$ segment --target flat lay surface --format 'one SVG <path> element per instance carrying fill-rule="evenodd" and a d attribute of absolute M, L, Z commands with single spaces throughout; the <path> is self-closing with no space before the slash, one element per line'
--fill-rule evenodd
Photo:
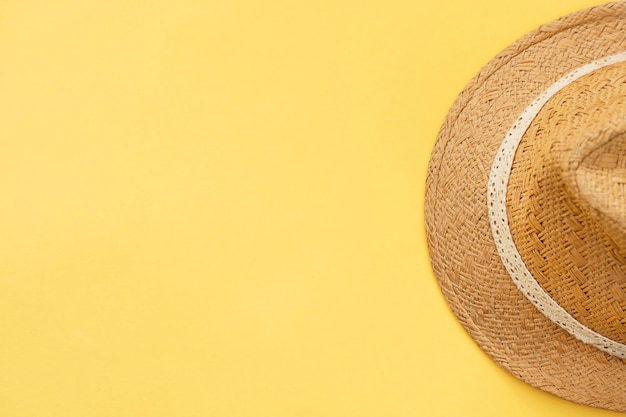
<path fill-rule="evenodd" d="M 531 0 L 514 4 L 491 0 L 434 2 L 278 1 L 132 1 L 86 2 L 0 1 L 0 214 L 0 415 L 8 417 L 328 416 L 606 416 L 618 414 L 573 404 L 526 385 L 498 367 L 473 342 L 452 315 L 431 272 L 424 234 L 423 198 L 427 164 L 439 128 L 454 99 L 471 77 L 497 53 L 527 32 L 558 17 L 602 2 L 583 0 Z"/>

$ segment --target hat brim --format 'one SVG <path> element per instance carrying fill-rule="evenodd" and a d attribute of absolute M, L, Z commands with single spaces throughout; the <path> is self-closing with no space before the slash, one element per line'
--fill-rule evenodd
<path fill-rule="evenodd" d="M 531 385 L 569 400 L 592 406 L 626 412 L 626 362 L 578 340 L 539 312 L 516 287 L 501 261 L 490 228 L 487 206 L 487 190 L 489 171 L 499 146 L 507 131 L 525 107 L 557 80 L 574 69 L 589 62 L 626 50 L 626 3 L 612 3 L 571 14 L 529 33 L 489 62 L 460 94 L 445 120 L 432 153 L 426 185 L 425 214 L 428 243 L 433 269 L 451 309 L 476 343 L 501 366 Z"/>

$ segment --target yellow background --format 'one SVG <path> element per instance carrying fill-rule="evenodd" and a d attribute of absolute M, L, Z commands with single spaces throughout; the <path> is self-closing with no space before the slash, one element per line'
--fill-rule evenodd
<path fill-rule="evenodd" d="M 613 414 L 575 405 L 527 386 L 494 365 L 467 336 L 448 310 L 430 270 L 424 238 L 422 207 L 426 166 L 438 128 L 458 92 L 493 55 L 528 31 L 563 14 L 601 2 L 588 0 L 467 1 L 229 0 L 0 1 L 0 417 L 196 417 L 226 417 L 597 416 Z"/>

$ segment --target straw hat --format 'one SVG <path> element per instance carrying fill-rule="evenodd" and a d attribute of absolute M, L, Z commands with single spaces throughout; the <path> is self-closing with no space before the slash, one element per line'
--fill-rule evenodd
<path fill-rule="evenodd" d="M 461 93 L 446 118 L 431 157 L 427 181 L 425 207 L 427 235 L 433 269 L 448 303 L 464 327 L 486 353 L 509 372 L 538 388 L 579 403 L 626 412 L 626 3 L 613 3 L 571 14 L 529 33 L 489 62 Z"/>

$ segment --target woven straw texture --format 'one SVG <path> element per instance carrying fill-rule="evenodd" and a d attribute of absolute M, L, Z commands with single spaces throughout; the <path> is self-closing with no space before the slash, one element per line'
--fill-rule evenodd
<path fill-rule="evenodd" d="M 626 3 L 614 3 L 569 15 L 533 31 L 493 59 L 465 88 L 448 114 L 432 154 L 427 181 L 425 206 L 426 228 L 433 269 L 450 306 L 466 330 L 495 361 L 521 379 L 541 389 L 579 403 L 626 412 L 626 361 L 577 340 L 542 314 L 519 291 L 505 269 L 494 244 L 487 211 L 487 182 L 494 157 L 508 129 L 528 104 L 568 72 L 594 60 L 626 50 Z M 615 64 L 587 75 L 563 89 L 544 106 L 525 134 L 516 155 L 508 187 L 509 222 L 515 242 L 526 265 L 545 291 L 577 320 L 599 334 L 626 344 L 626 252 L 626 237 L 626 64 Z"/>

